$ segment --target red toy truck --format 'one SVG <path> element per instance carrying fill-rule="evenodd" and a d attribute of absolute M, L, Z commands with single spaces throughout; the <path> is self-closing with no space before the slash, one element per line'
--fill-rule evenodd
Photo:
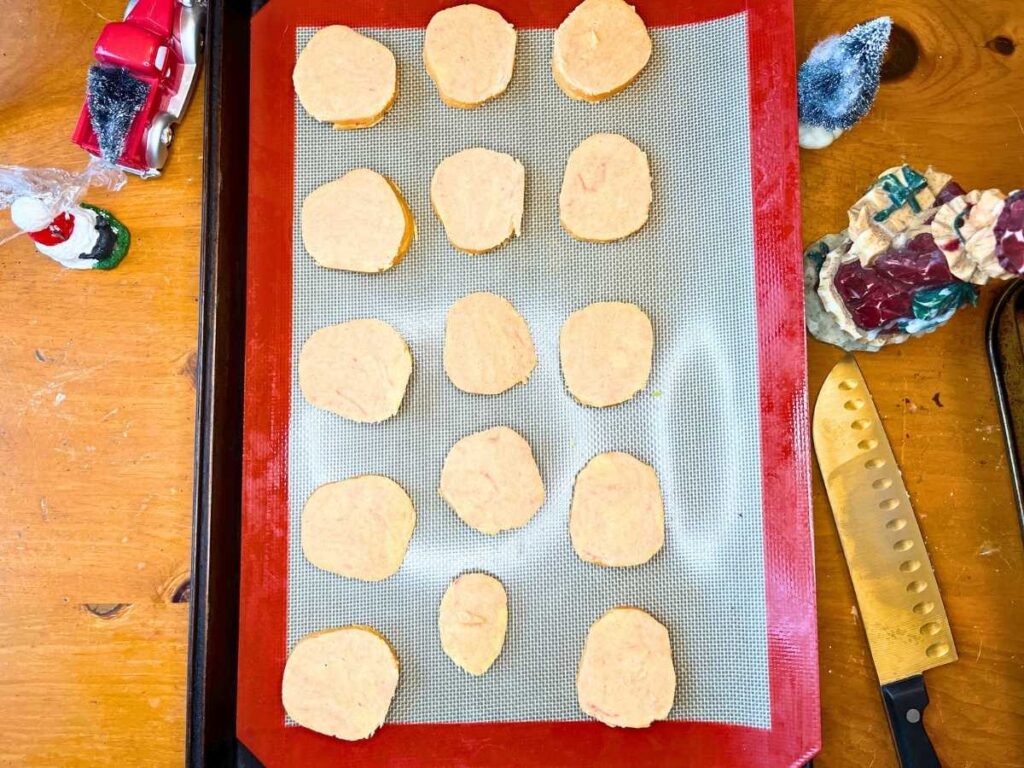
<path fill-rule="evenodd" d="M 172 125 L 180 121 L 190 101 L 197 79 L 206 11 L 205 0 L 132 0 L 127 7 L 123 21 L 108 23 L 101 32 L 93 51 L 99 67 L 119 68 L 127 75 L 148 86 L 148 93 L 131 122 L 125 126 L 123 148 L 118 158 L 106 158 L 126 171 L 145 177 L 157 176 L 164 164 L 173 135 Z M 87 99 L 72 137 L 73 141 L 94 155 L 102 157 L 100 145 Z"/>

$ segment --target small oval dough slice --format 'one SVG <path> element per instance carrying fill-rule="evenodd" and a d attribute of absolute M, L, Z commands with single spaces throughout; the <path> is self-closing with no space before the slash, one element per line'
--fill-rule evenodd
<path fill-rule="evenodd" d="M 339 129 L 367 128 L 380 121 L 393 104 L 397 93 L 397 68 L 394 55 L 386 46 L 346 26 L 334 25 L 319 30 L 309 41 L 298 56 L 293 72 L 293 83 L 300 102 L 308 113 L 318 121 L 332 123 Z"/>
<path fill-rule="evenodd" d="M 430 190 L 431 203 L 443 225 L 449 242 L 459 250 L 473 254 L 480 254 L 496 248 L 512 237 L 520 235 L 523 212 L 525 188 L 525 169 L 521 163 L 508 155 L 483 148 L 470 148 L 448 157 L 439 164 L 432 178 Z"/>
<path fill-rule="evenodd" d="M 651 559 L 664 545 L 664 505 L 657 474 L 652 467 L 625 453 L 611 452 L 594 456 L 577 476 L 571 504 L 569 527 L 573 548 L 581 559 L 598 565 L 623 567 L 641 565 Z"/>
<path fill-rule="evenodd" d="M 490 534 L 521 527 L 530 521 L 543 504 L 545 496 L 544 486 L 530 446 L 524 438 L 508 427 L 496 427 L 461 438 L 450 450 L 443 465 L 439 493 L 465 523 L 476 530 Z"/>
<path fill-rule="evenodd" d="M 555 32 L 552 56 L 552 71 L 555 81 L 568 96 L 578 100 L 597 101 L 607 98 L 625 89 L 640 73 L 650 59 L 652 48 L 651 38 L 643 21 L 632 6 L 621 0 L 584 0 L 567 17 Z"/>
<path fill-rule="evenodd" d="M 619 134 L 598 133 L 586 138 L 569 156 L 559 197 L 560 219 L 563 228 L 576 239 L 594 242 L 610 242 L 624 238 L 640 229 L 647 222 L 652 199 L 652 180 L 647 156 L 641 149 Z"/>
<path fill-rule="evenodd" d="M 508 620 L 507 593 L 500 581 L 489 575 L 481 573 L 466 573 L 455 579 L 448 588 L 440 604 L 438 624 L 442 648 L 455 664 L 471 674 L 479 676 L 488 670 L 501 652 L 505 639 Z"/>
<path fill-rule="evenodd" d="M 282 700 L 286 713 L 299 724 L 314 731 L 345 740 L 354 741 L 368 738 L 383 724 L 398 684 L 399 674 L 399 661 L 388 641 L 375 631 L 367 627 L 351 625 L 306 636 L 294 647 L 286 662 L 282 683 Z"/>
<path fill-rule="evenodd" d="M 498 12 L 475 4 L 465 4 L 441 10 L 432 17 L 426 28 L 424 39 L 423 58 L 426 70 L 437 87 L 440 98 L 450 106 L 467 109 L 476 107 L 504 92 L 512 77 L 517 37 L 515 30 Z"/>
<path fill-rule="evenodd" d="M 308 338 L 299 354 L 298 369 L 299 385 L 305 397 L 312 405 L 332 412 L 354 421 L 369 423 L 382 421 L 394 415 L 399 410 L 412 369 L 412 356 L 404 340 L 390 325 L 375 319 L 360 319 L 320 329 Z"/>
<path fill-rule="evenodd" d="M 500 393 L 528 380 L 537 363 L 536 352 L 525 320 L 506 299 L 491 293 L 481 292 L 467 295 L 451 306 L 447 314 L 443 358 L 445 371 L 455 386 L 469 393 L 491 395 Z"/>
<path fill-rule="evenodd" d="M 578 702 L 583 712 L 612 727 L 643 728 L 668 716 L 674 701 L 676 679 L 668 631 L 662 624 L 641 609 L 630 607 L 618 607 L 610 610 L 594 623 L 589 630 L 579 664 L 577 679 Z"/>
<path fill-rule="evenodd" d="M 397 483 L 384 476 L 366 475 L 324 485 L 316 489 L 304 505 L 301 521 L 301 545 L 306 558 L 318 568 L 347 577 L 367 581 L 379 581 L 396 573 L 403 562 L 416 520 L 414 507 L 408 495 Z"/>
<path fill-rule="evenodd" d="M 321 186 L 308 195 L 303 202 L 301 214 L 301 233 L 306 249 L 317 263 L 324 267 L 363 273 L 382 272 L 394 266 L 404 258 L 415 235 L 415 223 L 407 204 L 396 185 L 388 179 L 372 170 L 363 168 L 353 170 L 336 180 Z"/>
<path fill-rule="evenodd" d="M 572 313 L 562 326 L 559 344 L 562 372 L 568 390 L 582 404 L 599 407 L 611 406 L 627 401 L 646 386 L 651 372 L 653 349 L 653 330 L 649 317 L 634 304 L 618 302 L 598 302 Z"/>

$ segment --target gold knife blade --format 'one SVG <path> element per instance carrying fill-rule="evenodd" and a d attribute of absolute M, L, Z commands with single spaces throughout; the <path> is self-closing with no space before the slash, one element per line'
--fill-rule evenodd
<path fill-rule="evenodd" d="M 830 373 L 820 391 L 813 417 L 813 441 L 879 680 L 884 685 L 957 660 L 956 649 L 931 563 L 899 468 L 870 393 L 855 359 L 848 354 Z"/>

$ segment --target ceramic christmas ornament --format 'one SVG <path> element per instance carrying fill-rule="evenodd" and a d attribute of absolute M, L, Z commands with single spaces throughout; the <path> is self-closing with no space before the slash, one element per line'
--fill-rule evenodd
<path fill-rule="evenodd" d="M 905 165 L 884 170 L 868 190 L 848 209 L 849 228 L 835 235 L 827 235 L 805 251 L 805 288 L 807 328 L 817 339 L 852 351 L 872 351 L 933 331 L 950 320 L 960 307 L 977 303 L 977 284 L 983 284 L 998 267 L 1009 274 L 996 255 L 997 250 L 1009 264 L 1018 247 L 1017 220 L 1013 209 L 1004 215 L 1004 196 L 996 190 L 965 192 L 951 176 L 929 167 L 923 173 Z M 997 233 L 996 224 L 1001 219 L 1006 226 Z M 1019 216 L 1024 221 L 1024 205 Z"/>
<path fill-rule="evenodd" d="M 56 168 L 34 169 L 0 165 L 0 209 L 9 208 L 12 222 L 18 231 L 13 235 L 26 234 L 34 243 L 38 251 L 70 269 L 112 269 L 124 259 L 130 244 L 130 234 L 127 228 L 108 211 L 81 201 L 87 187 L 95 186 L 117 191 L 125 184 L 125 176 L 121 171 L 94 160 L 83 172 L 75 173 Z"/>

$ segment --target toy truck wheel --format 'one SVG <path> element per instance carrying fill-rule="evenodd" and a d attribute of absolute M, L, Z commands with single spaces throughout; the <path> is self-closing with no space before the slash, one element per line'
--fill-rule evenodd
<path fill-rule="evenodd" d="M 150 167 L 158 170 L 162 168 L 166 161 L 168 154 L 168 149 L 173 139 L 173 128 L 174 116 L 168 113 L 162 113 L 154 119 L 147 132 L 146 140 L 147 160 Z"/>

